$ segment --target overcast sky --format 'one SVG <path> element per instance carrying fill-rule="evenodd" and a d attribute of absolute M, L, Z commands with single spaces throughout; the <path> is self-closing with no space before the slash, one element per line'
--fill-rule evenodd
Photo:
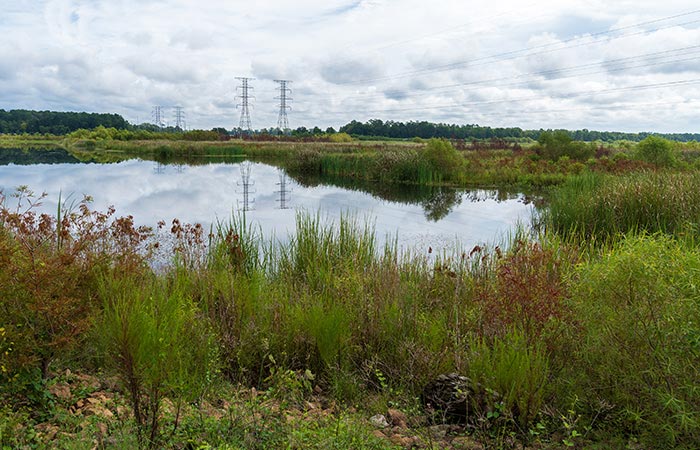
<path fill-rule="evenodd" d="M 292 80 L 290 126 L 340 126 L 353 119 L 414 120 L 531 128 L 580 128 L 627 131 L 700 132 L 700 5 L 697 0 L 479 1 L 449 0 L 250 0 L 0 0 L 0 109 L 39 109 L 120 113 L 132 123 L 150 121 L 153 105 L 163 105 L 164 118 L 173 124 L 175 104 L 184 107 L 188 128 L 235 127 L 240 121 L 236 95 L 239 76 L 252 77 L 255 97 L 251 111 L 252 128 L 275 127 L 279 111 L 275 79 Z"/>

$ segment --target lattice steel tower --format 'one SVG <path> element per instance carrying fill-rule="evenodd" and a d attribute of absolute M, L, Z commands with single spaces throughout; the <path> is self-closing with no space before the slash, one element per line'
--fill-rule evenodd
<path fill-rule="evenodd" d="M 249 85 L 249 81 L 254 80 L 254 78 L 242 77 L 236 77 L 236 79 L 241 80 L 241 85 L 237 87 L 241 94 L 236 98 L 240 98 L 240 102 L 237 106 L 241 106 L 241 114 L 239 127 L 243 130 L 250 132 L 252 131 L 249 107 L 249 100 L 255 96 L 250 95 L 250 91 L 254 89 Z"/>
<path fill-rule="evenodd" d="M 283 133 L 287 133 L 289 129 L 287 111 L 292 108 L 287 103 L 293 99 L 287 95 L 293 92 L 286 86 L 292 81 L 286 80 L 273 80 L 279 84 L 280 95 L 274 98 L 280 101 L 279 106 L 278 129 Z"/>
<path fill-rule="evenodd" d="M 179 106 L 175 106 L 174 109 L 175 127 L 180 129 L 181 130 L 186 130 L 185 113 L 183 107 Z"/>
<path fill-rule="evenodd" d="M 159 128 L 163 128 L 164 126 L 162 115 L 162 106 L 153 106 L 152 112 L 152 116 L 154 124 Z"/>

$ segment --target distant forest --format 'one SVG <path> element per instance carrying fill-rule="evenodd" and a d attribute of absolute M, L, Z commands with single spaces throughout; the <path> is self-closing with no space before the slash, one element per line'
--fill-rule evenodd
<path fill-rule="evenodd" d="M 341 127 L 339 131 L 356 136 L 374 136 L 392 138 L 439 138 L 472 140 L 477 139 L 499 139 L 528 138 L 537 140 L 541 133 L 549 130 L 524 130 L 520 128 L 494 128 L 486 126 L 472 125 L 460 125 L 426 122 L 428 121 L 412 122 L 397 122 L 374 119 L 364 122 L 353 121 Z M 700 133 L 674 133 L 670 134 L 650 133 L 632 133 L 584 130 L 567 131 L 574 140 L 583 141 L 610 141 L 623 140 L 640 141 L 652 134 L 672 140 L 684 142 L 695 140 L 700 140 Z"/>
<path fill-rule="evenodd" d="M 92 129 L 101 125 L 107 128 L 125 129 L 129 126 L 128 122 L 118 114 L 91 113 L 81 112 L 59 112 L 47 111 L 13 110 L 7 111 L 0 109 L 0 134 L 45 134 L 64 135 L 79 129 Z"/>
<path fill-rule="evenodd" d="M 337 130 L 358 137 L 366 137 L 396 139 L 427 138 L 439 138 L 473 140 L 492 139 L 538 139 L 541 133 L 549 130 L 524 130 L 518 127 L 508 128 L 495 128 L 473 124 L 461 125 L 417 121 L 401 122 L 373 119 L 366 122 L 352 121 Z M 183 130 L 174 128 L 160 129 L 154 125 L 145 123 L 138 125 L 129 124 L 120 114 L 18 110 L 7 111 L 0 109 L 0 134 L 43 134 L 64 135 L 80 129 L 90 130 L 100 126 L 107 128 L 174 132 Z M 684 142 L 691 141 L 700 141 L 700 133 L 635 133 L 583 130 L 566 131 L 576 141 L 611 141 L 622 140 L 639 141 L 652 134 L 672 140 Z M 319 127 L 310 128 L 300 127 L 292 131 L 292 135 L 301 137 L 324 133 Z M 325 133 L 336 132 L 333 128 L 327 128 Z M 225 131 L 219 127 L 216 131 Z M 238 134 L 233 129 L 232 134 Z"/>

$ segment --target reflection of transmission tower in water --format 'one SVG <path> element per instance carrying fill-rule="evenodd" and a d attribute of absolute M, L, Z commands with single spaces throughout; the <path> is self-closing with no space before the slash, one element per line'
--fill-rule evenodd
<path fill-rule="evenodd" d="M 159 161 L 156 161 L 156 162 L 153 169 L 155 174 L 164 174 L 166 170 L 166 168 L 165 170 L 166 165 Z"/>
<path fill-rule="evenodd" d="M 249 91 L 254 89 L 249 85 L 249 81 L 253 80 L 253 78 L 241 77 L 237 77 L 235 78 L 241 81 L 241 86 L 237 87 L 240 91 L 240 96 L 235 97 L 240 99 L 240 104 L 236 105 L 241 107 L 241 116 L 239 125 L 240 129 L 248 133 L 250 133 L 252 129 L 249 108 L 249 100 L 255 97 L 249 94 Z"/>
<path fill-rule="evenodd" d="M 255 184 L 250 178 L 251 172 L 251 162 L 245 162 L 240 165 L 241 180 L 238 184 L 242 189 L 243 201 L 242 199 L 243 207 L 242 206 L 243 211 L 248 211 L 252 210 L 256 199 L 249 197 L 256 192 L 255 190 L 250 188 Z"/>
<path fill-rule="evenodd" d="M 291 207 L 288 205 L 289 199 L 290 201 L 289 194 L 291 193 L 291 189 L 287 189 L 287 184 L 288 180 L 287 175 L 284 171 L 280 170 L 279 173 L 279 179 L 280 181 L 276 184 L 280 186 L 280 190 L 276 192 L 280 195 L 278 201 L 280 205 L 278 209 L 288 209 Z"/>

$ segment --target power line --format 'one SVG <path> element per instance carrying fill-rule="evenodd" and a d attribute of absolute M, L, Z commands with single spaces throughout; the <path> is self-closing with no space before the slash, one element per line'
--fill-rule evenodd
<path fill-rule="evenodd" d="M 615 28 L 582 36 L 567 39 L 559 42 L 539 45 L 485 56 L 469 60 L 460 61 L 448 64 L 433 66 L 388 76 L 370 78 L 337 83 L 337 85 L 350 85 L 404 78 L 412 76 L 451 70 L 467 65 L 475 66 L 539 55 L 598 43 L 608 40 L 613 40 L 662 30 L 674 27 L 700 23 L 700 19 L 681 23 L 675 23 L 649 30 L 643 30 L 631 33 L 626 33 L 608 38 L 604 37 L 617 32 L 655 23 L 671 20 L 700 13 L 700 9 L 687 12 L 623 27 Z M 572 46 L 562 45 L 599 36 L 603 36 L 602 38 L 580 43 Z M 531 51 L 550 48 L 536 53 Z M 562 47 L 552 49 L 555 45 Z M 480 61 L 480 64 L 473 64 Z"/>
<path fill-rule="evenodd" d="M 668 82 L 629 86 L 597 90 L 593 90 L 562 94 L 561 98 L 572 98 L 587 95 L 595 95 L 634 90 L 640 90 L 700 84 L 700 78 L 695 79 L 679 80 Z M 511 103 L 521 101 L 541 100 L 543 96 L 532 96 L 526 97 L 496 100 L 478 101 L 416 107 L 400 108 L 376 110 L 362 110 L 362 112 L 371 113 L 397 112 L 426 110 L 444 108 L 461 107 L 475 105 L 482 105 L 504 103 Z M 349 111 L 337 112 L 331 112 L 326 114 L 344 114 Z"/>
<path fill-rule="evenodd" d="M 372 52 L 402 45 L 417 41 L 422 40 L 449 33 L 478 24 L 483 24 L 494 19 L 505 16 L 510 16 L 516 14 L 511 8 L 509 10 L 486 17 L 475 18 L 467 22 L 460 25 L 444 29 L 431 33 L 417 36 L 384 44 L 343 56 L 336 60 L 336 66 L 338 61 L 351 61 L 354 57 Z M 515 23 L 532 21 L 533 19 L 545 17 L 554 15 L 551 13 L 546 13 L 523 19 Z M 526 5 L 521 9 L 529 11 L 540 4 L 535 2 Z M 352 47 L 356 47 L 356 42 L 341 45 L 342 48 Z"/>
<path fill-rule="evenodd" d="M 674 64 L 697 60 L 700 56 L 695 56 L 683 59 L 661 60 L 665 58 L 689 55 L 696 55 L 700 49 L 700 45 L 696 45 L 669 50 L 598 62 L 528 73 L 520 74 L 511 76 L 479 80 L 468 82 L 437 86 L 424 90 L 430 93 L 405 94 L 401 99 L 419 97 L 437 93 L 444 94 L 452 92 L 463 92 L 467 90 L 479 89 L 482 85 L 486 84 L 490 87 L 505 87 L 529 84 L 533 80 L 526 80 L 513 83 L 499 84 L 488 84 L 495 82 L 520 79 L 528 77 L 553 75 L 559 73 L 594 68 L 598 66 L 605 66 L 605 70 L 549 78 L 545 81 L 553 81 L 603 73 L 619 72 L 625 70 L 650 67 L 668 64 Z M 362 99 L 378 97 L 385 97 L 385 92 L 376 92 L 362 95 L 342 97 L 344 100 L 353 99 Z M 647 62 L 631 66 L 614 67 L 610 66 L 633 62 L 639 58 Z M 470 87 L 467 89 L 449 89 L 457 87 Z M 694 50 L 682 53 L 678 53 L 685 50 Z M 670 53 L 676 53 L 675 55 L 666 55 Z M 655 62 L 648 61 L 662 60 Z"/>

